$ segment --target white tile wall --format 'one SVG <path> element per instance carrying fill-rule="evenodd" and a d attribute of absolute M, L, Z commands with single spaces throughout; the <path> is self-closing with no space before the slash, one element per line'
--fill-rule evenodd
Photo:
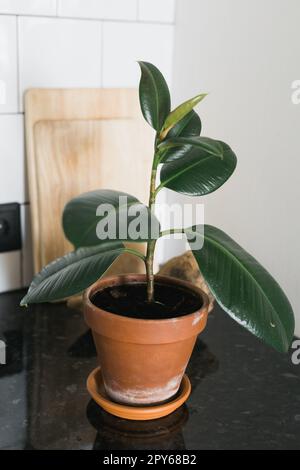
<path fill-rule="evenodd" d="M 18 111 L 17 67 L 17 52 L 16 43 L 17 31 L 16 18 L 11 16 L 0 16 L 0 113 L 13 113 Z"/>
<path fill-rule="evenodd" d="M 107 19 L 136 20 L 137 14 L 137 0 L 62 0 L 58 0 L 58 15 L 60 16 L 73 17 Z"/>
<path fill-rule="evenodd" d="M 175 16 L 175 0 L 139 0 L 138 5 L 138 19 L 145 21 L 154 21 L 171 23 L 174 22 Z"/>
<path fill-rule="evenodd" d="M 20 91 L 21 98 L 27 88 L 44 86 L 51 87 L 101 87 L 101 24 L 96 22 L 61 19 L 29 17 L 20 17 L 19 23 Z"/>
<path fill-rule="evenodd" d="M 0 115 L 0 163 L 1 173 L 0 196 L 0 203 L 18 202 L 23 203 L 27 198 L 25 192 L 25 173 L 24 168 L 25 164 L 23 126 L 23 115 L 14 114 L 16 115 Z"/>
<path fill-rule="evenodd" d="M 27 15 L 56 15 L 56 0 L 0 0 L 0 13 L 10 14 Z"/>
<path fill-rule="evenodd" d="M 134 87 L 138 84 L 140 73 L 136 60 L 146 60 L 155 63 L 161 70 L 170 84 L 171 80 L 172 62 L 173 27 L 169 25 L 152 24 L 122 23 L 103 23 L 103 87 Z"/>
<path fill-rule="evenodd" d="M 160 67 L 169 82 L 171 81 L 173 36 L 173 1 L 141 0 L 0 0 L 0 164 L 2 180 L 0 187 L 0 203 L 11 202 L 21 202 L 22 250 L 17 252 L 0 253 L 0 292 L 29 285 L 32 277 L 30 222 L 30 208 L 26 188 L 24 183 L 26 178 L 24 165 L 23 96 L 25 90 L 32 87 L 137 87 L 140 74 L 136 60 L 147 60 L 153 62 Z"/>

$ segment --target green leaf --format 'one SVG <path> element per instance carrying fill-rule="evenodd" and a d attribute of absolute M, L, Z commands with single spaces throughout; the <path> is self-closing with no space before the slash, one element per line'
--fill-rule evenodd
<path fill-rule="evenodd" d="M 139 94 L 141 110 L 145 119 L 155 130 L 160 131 L 166 118 L 170 112 L 170 95 L 167 83 L 159 70 L 151 63 L 139 61 L 139 63 L 141 70 L 141 76 L 139 88 Z"/>
<path fill-rule="evenodd" d="M 102 243 L 97 234 L 97 229 L 105 235 L 106 232 L 101 228 L 101 224 L 105 225 L 105 221 L 115 222 L 115 229 L 110 232 L 111 239 L 120 239 L 127 241 L 143 242 L 148 240 L 151 236 L 150 228 L 159 232 L 159 223 L 148 207 L 143 204 L 136 198 L 126 193 L 112 190 L 97 190 L 81 194 L 69 201 L 65 207 L 63 214 L 63 228 L 66 236 L 71 243 L 77 248 L 83 246 L 93 246 Z M 146 230 L 140 238 L 133 238 L 132 230 L 136 214 L 142 224 L 142 229 Z M 101 215 L 97 210 L 98 207 L 102 207 Z M 112 224 L 110 227 L 114 228 Z"/>
<path fill-rule="evenodd" d="M 184 156 L 169 163 L 162 166 L 160 177 L 161 181 L 160 187 L 166 187 L 180 193 L 192 196 L 200 196 L 211 193 L 224 184 L 233 172 L 236 166 L 236 156 L 227 144 L 220 141 L 214 141 L 214 144 L 210 146 L 218 149 L 218 156 L 210 152 L 206 149 L 197 148 L 193 148 Z"/>
<path fill-rule="evenodd" d="M 61 299 L 81 292 L 92 284 L 103 275 L 110 266 L 124 250 L 123 243 L 116 241 L 102 242 L 101 245 L 95 247 L 81 248 L 62 257 L 57 259 L 42 269 L 34 278 L 25 297 L 21 300 L 21 305 L 25 305 L 33 303 L 48 302 Z"/>
<path fill-rule="evenodd" d="M 281 288 L 271 275 L 248 253 L 224 232 L 212 226 L 204 225 L 204 244 L 202 249 L 193 250 L 193 245 L 190 241 L 191 248 L 203 275 L 216 300 L 229 315 L 255 335 L 281 352 L 286 352 L 292 340 L 294 332 L 294 317 L 292 308 L 286 296 Z M 199 232 L 199 236 L 203 237 L 201 228 L 196 226 L 186 231 L 191 235 L 191 230 Z"/>
<path fill-rule="evenodd" d="M 168 134 L 168 138 L 185 137 L 191 137 L 200 135 L 202 126 L 200 118 L 196 112 L 192 110 L 171 129 Z M 191 149 L 192 145 L 181 145 L 183 146 L 178 146 L 165 151 L 162 160 L 164 162 L 171 161 L 175 159 L 180 158 L 186 154 Z"/>
<path fill-rule="evenodd" d="M 196 112 L 192 110 L 172 127 L 168 134 L 168 138 L 185 137 L 199 136 L 201 132 L 202 127 L 200 118 Z"/>
<path fill-rule="evenodd" d="M 160 135 L 160 140 L 164 139 L 171 129 L 181 120 L 201 101 L 208 95 L 206 94 L 200 94 L 183 103 L 173 110 L 167 117 L 163 125 Z"/>
<path fill-rule="evenodd" d="M 190 148 L 195 147 L 199 149 L 204 150 L 211 154 L 222 158 L 224 149 L 221 141 L 216 140 L 206 137 L 200 136 L 202 137 L 183 137 L 171 138 L 164 141 L 160 143 L 158 147 L 160 151 L 165 150 L 172 150 L 177 149 L 184 146 Z M 168 162 L 174 160 L 175 158 L 168 158 Z"/>

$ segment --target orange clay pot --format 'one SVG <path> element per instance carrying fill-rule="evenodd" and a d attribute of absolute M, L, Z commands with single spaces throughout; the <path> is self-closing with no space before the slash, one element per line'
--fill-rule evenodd
<path fill-rule="evenodd" d="M 198 288 L 186 282 L 173 278 L 156 276 L 155 281 L 161 284 L 172 285 L 191 290 L 199 296 L 202 307 L 194 313 L 169 319 L 149 320 L 126 317 L 105 311 L 95 306 L 90 300 L 95 293 L 109 287 L 123 284 L 142 283 L 147 281 L 144 274 L 125 274 L 101 279 L 87 290 L 84 297 L 86 322 L 92 330 L 102 374 L 103 382 L 107 395 L 114 401 L 122 404 L 137 405 L 146 405 L 161 403 L 173 397 L 177 392 L 189 360 L 198 334 L 205 328 L 207 320 L 209 300 L 206 294 Z"/>

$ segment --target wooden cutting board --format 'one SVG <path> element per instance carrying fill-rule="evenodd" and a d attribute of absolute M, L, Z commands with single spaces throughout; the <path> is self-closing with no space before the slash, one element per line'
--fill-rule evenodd
<path fill-rule="evenodd" d="M 114 189 L 124 191 L 136 196 L 143 202 L 147 202 L 149 180 L 152 157 L 152 148 L 153 136 L 151 131 L 140 117 L 136 90 L 126 90 L 90 89 L 88 90 L 31 90 L 26 94 L 25 103 L 28 172 L 33 241 L 34 268 L 36 273 L 47 263 L 71 250 L 71 246 L 64 236 L 61 224 L 61 217 L 64 206 L 71 198 L 83 192 L 96 189 Z M 129 255 L 124 255 L 113 265 L 113 272 L 142 271 L 142 262 Z"/>

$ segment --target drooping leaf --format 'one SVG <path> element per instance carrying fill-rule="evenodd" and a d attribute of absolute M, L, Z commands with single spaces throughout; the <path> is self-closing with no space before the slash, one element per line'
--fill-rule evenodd
<path fill-rule="evenodd" d="M 202 249 L 193 249 L 193 243 L 190 243 L 194 256 L 209 287 L 217 301 L 226 312 L 239 323 L 265 342 L 281 352 L 287 352 L 294 333 L 294 317 L 291 305 L 283 291 L 279 285 L 260 263 L 225 233 L 216 227 L 204 225 L 204 244 Z M 199 227 L 199 236 L 203 238 L 203 230 Z M 192 227 L 193 231 L 197 231 L 197 227 Z"/>
<path fill-rule="evenodd" d="M 219 156 L 200 148 L 193 148 L 184 156 L 169 163 L 162 166 L 160 177 L 161 181 L 161 186 L 166 187 L 180 193 L 192 196 L 200 196 L 211 193 L 224 184 L 233 172 L 236 166 L 236 156 L 228 145 L 219 141 L 215 141 L 214 147 L 218 149 Z"/>
<path fill-rule="evenodd" d="M 186 101 L 174 109 L 167 117 L 163 125 L 163 127 L 160 133 L 160 139 L 164 139 L 172 128 L 181 120 L 201 101 L 208 95 L 206 94 L 200 94 Z"/>
<path fill-rule="evenodd" d="M 139 88 L 139 96 L 142 113 L 145 119 L 155 130 L 160 131 L 166 118 L 170 112 L 170 95 L 168 86 L 161 72 L 152 64 L 148 62 L 144 62 L 140 61 L 139 63 L 141 70 L 141 76 Z"/>
<path fill-rule="evenodd" d="M 153 213 L 135 197 L 126 193 L 117 191 L 103 189 L 84 193 L 70 200 L 65 207 L 63 214 L 63 227 L 65 234 L 68 239 L 76 248 L 84 246 L 93 246 L 98 244 L 101 240 L 100 235 L 104 239 L 120 239 L 127 241 L 143 242 L 151 238 L 151 229 L 157 231 L 152 233 L 159 233 L 159 224 Z M 135 238 L 134 221 L 137 216 L 141 224 L 139 238 Z M 110 226 L 102 230 L 101 224 L 106 225 L 106 221 Z"/>
<path fill-rule="evenodd" d="M 171 129 L 168 134 L 168 138 L 184 137 L 188 137 L 199 136 L 201 132 L 202 127 L 200 118 L 196 112 L 192 110 Z M 165 162 L 174 160 L 183 156 L 191 149 L 192 145 L 181 145 L 183 146 L 178 146 L 165 151 L 164 155 L 162 160 Z"/>
<path fill-rule="evenodd" d="M 123 243 L 116 241 L 102 242 L 101 245 L 94 247 L 81 248 L 62 257 L 49 264 L 40 271 L 34 278 L 25 297 L 21 300 L 21 305 L 59 300 L 64 298 L 81 292 L 92 284 L 103 275 L 110 266 L 124 250 Z"/>

